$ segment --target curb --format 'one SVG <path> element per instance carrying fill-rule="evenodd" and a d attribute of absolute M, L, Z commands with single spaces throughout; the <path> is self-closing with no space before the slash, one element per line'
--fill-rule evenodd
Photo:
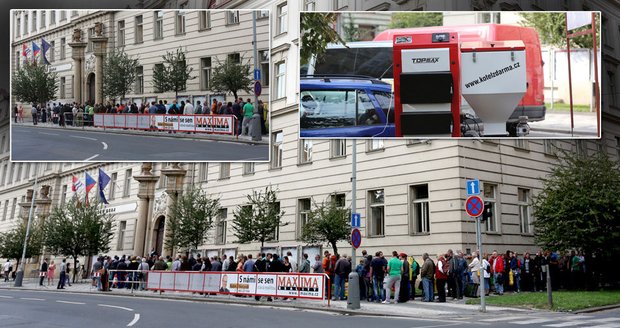
<path fill-rule="evenodd" d="M 219 141 L 255 145 L 269 145 L 269 141 L 255 141 L 243 139 L 231 138 L 224 138 L 213 134 L 208 137 L 202 138 L 198 138 L 196 135 L 188 134 L 181 132 L 173 134 L 161 134 L 157 133 L 151 134 L 130 130 L 119 130 L 110 128 L 97 130 L 98 129 L 83 129 L 76 127 L 67 126 L 61 130 L 67 130 L 87 132 L 104 133 L 110 132 L 113 134 L 138 136 L 157 137 L 157 136 L 166 137 L 188 139 L 204 141 L 205 140 L 210 141 L 221 142 Z M 54 125 L 50 126 L 38 126 L 23 124 L 18 124 L 15 126 L 23 126 L 29 128 L 33 128 L 62 129 Z M 10 124 L 14 125 L 16 124 L 12 123 Z"/>
<path fill-rule="evenodd" d="M 616 304 L 604 306 L 591 308 L 580 310 L 570 312 L 574 314 L 593 313 L 607 310 L 620 308 L 620 303 Z"/>

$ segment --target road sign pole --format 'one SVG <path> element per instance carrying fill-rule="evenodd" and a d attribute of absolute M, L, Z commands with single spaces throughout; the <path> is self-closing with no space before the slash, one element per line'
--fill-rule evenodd
<path fill-rule="evenodd" d="M 360 303 L 359 278 L 357 272 L 353 269 L 349 275 L 348 295 L 347 302 L 347 309 L 360 309 Z M 352 140 L 352 171 L 351 178 L 352 188 L 352 192 L 351 209 L 352 213 L 356 213 L 356 161 L 357 159 L 356 140 Z M 352 268 L 356 268 L 356 249 L 352 245 L 351 250 L 351 254 L 352 262 L 351 264 Z"/>
<path fill-rule="evenodd" d="M 480 291 L 480 305 L 481 303 L 480 311 L 484 313 L 486 310 L 486 302 L 485 298 L 486 294 L 485 287 L 485 274 L 486 272 L 485 267 L 483 264 L 483 256 L 481 236 L 481 230 L 480 217 L 475 217 L 476 225 L 477 246 L 478 250 L 478 257 L 480 264 L 480 270 L 477 272 L 481 272 L 479 281 L 480 281 L 479 289 Z"/>

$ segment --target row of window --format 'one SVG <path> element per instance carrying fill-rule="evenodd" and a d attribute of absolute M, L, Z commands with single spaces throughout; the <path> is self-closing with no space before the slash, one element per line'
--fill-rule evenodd
<path fill-rule="evenodd" d="M 20 163 L 14 162 L 9 168 L 9 163 L 7 160 L 2 167 L 2 172 L 0 176 L 0 186 L 2 186 L 17 182 L 34 176 L 36 167 L 36 164 L 26 163 Z"/>
<path fill-rule="evenodd" d="M 56 10 L 49 11 L 49 23 L 47 20 L 47 11 L 43 10 L 41 11 L 32 11 L 32 21 L 28 21 L 30 17 L 28 12 L 25 12 L 23 16 L 23 23 L 20 15 L 16 19 L 16 24 L 15 29 L 17 37 L 20 37 L 23 30 L 24 36 L 31 32 L 33 33 L 37 31 L 37 25 L 39 29 L 43 29 L 50 25 L 56 25 Z M 60 23 L 67 20 L 67 10 L 60 10 Z M 71 10 L 71 17 L 75 17 L 78 16 L 78 10 Z M 40 20 L 39 18 L 38 13 L 40 13 Z M 31 22 L 31 25 L 28 23 Z"/>

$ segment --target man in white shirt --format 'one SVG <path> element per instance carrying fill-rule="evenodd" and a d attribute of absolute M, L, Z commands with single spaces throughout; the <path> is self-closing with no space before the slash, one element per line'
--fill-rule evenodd
<path fill-rule="evenodd" d="M 9 281 L 10 271 L 11 273 L 11 265 L 10 260 L 7 259 L 6 263 L 3 266 L 3 268 L 5 279 L 4 281 L 7 282 Z"/>
<path fill-rule="evenodd" d="M 188 101 L 185 105 L 183 113 L 185 115 L 193 115 L 194 113 L 194 106 L 189 102 Z"/>

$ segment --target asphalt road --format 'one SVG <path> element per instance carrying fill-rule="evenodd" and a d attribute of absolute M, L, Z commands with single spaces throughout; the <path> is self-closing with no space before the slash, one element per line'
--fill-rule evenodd
<path fill-rule="evenodd" d="M 324 327 L 385 327 L 396 328 L 487 327 L 491 328 L 504 327 L 590 327 L 611 328 L 620 327 L 620 310 L 611 310 L 594 314 L 578 315 L 563 313 L 534 312 L 530 313 L 506 313 L 487 315 L 474 313 L 470 316 L 457 318 L 448 316 L 439 316 L 435 318 L 402 318 L 377 316 L 374 312 L 358 316 L 353 316 L 330 313 L 318 310 L 314 311 L 236 304 L 224 304 L 123 296 L 114 296 L 103 294 L 77 294 L 61 292 L 14 290 L 0 290 L 0 327 L 61 327 L 65 328 L 78 327 L 101 328 L 120 327 L 241 327 L 266 328 L 289 327 L 309 328 Z"/>
<path fill-rule="evenodd" d="M 12 125 L 11 145 L 12 161 L 133 161 L 137 162 L 148 161 L 268 161 L 269 145 L 254 145 L 231 142 L 169 137 L 165 135 L 153 136 L 126 135 L 114 133 L 68 130 L 56 128 L 40 128 Z"/>

